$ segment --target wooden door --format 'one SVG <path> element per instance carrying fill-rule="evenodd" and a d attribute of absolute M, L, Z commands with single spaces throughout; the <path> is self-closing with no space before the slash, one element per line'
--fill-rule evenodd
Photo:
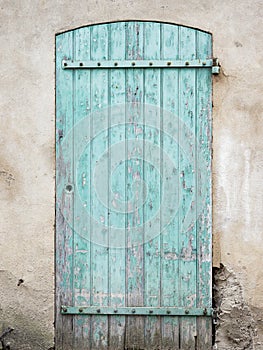
<path fill-rule="evenodd" d="M 211 34 L 198 30 L 166 23 L 129 21 L 88 26 L 56 35 L 56 142 L 57 148 L 56 205 L 56 349 L 115 349 L 211 349 L 211 116 L 211 81 L 212 67 Z"/>

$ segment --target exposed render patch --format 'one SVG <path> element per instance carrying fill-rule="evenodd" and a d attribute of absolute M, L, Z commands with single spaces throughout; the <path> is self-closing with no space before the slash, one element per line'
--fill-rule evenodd
<path fill-rule="evenodd" d="M 214 292 L 214 307 L 216 307 L 218 311 L 218 319 L 216 327 L 215 342 L 214 349 L 223 350 L 247 350 L 262 349 L 258 341 L 256 325 L 249 307 L 244 303 L 243 291 L 242 287 L 234 272 L 221 264 L 219 268 L 215 268 L 213 288 Z"/>

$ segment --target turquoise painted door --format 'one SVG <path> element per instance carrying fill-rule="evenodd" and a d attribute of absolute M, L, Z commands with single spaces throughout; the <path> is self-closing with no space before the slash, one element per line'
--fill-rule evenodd
<path fill-rule="evenodd" d="M 211 35 L 199 30 L 165 23 L 128 21 L 88 26 L 56 35 L 56 147 L 57 152 L 56 203 L 56 349 L 211 349 L 211 118 L 211 80 L 212 68 Z"/>

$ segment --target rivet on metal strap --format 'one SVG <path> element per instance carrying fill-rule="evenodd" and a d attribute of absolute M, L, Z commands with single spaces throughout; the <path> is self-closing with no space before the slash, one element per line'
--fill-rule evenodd
<path fill-rule="evenodd" d="M 171 64 L 170 60 L 169 62 L 168 60 L 167 65 L 170 66 Z"/>
<path fill-rule="evenodd" d="M 117 313 L 119 311 L 116 309 L 114 309 L 114 313 Z"/>
<path fill-rule="evenodd" d="M 187 60 L 185 63 L 186 67 L 187 66 L 190 64 Z"/>
<path fill-rule="evenodd" d="M 185 311 L 185 314 L 189 314 L 189 310 L 187 308 Z"/>
<path fill-rule="evenodd" d="M 153 310 L 149 310 L 149 313 L 152 314 L 153 312 Z"/>
<path fill-rule="evenodd" d="M 99 309 L 97 309 L 97 313 L 100 313 L 102 311 Z"/>
<path fill-rule="evenodd" d="M 115 61 L 114 66 L 118 66 L 118 63 L 116 62 Z"/>
<path fill-rule="evenodd" d="M 82 308 L 81 308 L 79 308 L 79 312 L 81 312 L 82 314 L 83 310 Z"/>
<path fill-rule="evenodd" d="M 99 62 L 98 61 L 97 66 L 101 66 L 101 63 Z"/>
<path fill-rule="evenodd" d="M 166 313 L 169 314 L 172 312 L 169 310 L 167 310 Z"/>
<path fill-rule="evenodd" d="M 135 62 L 132 62 L 132 66 L 135 66 Z"/>
<path fill-rule="evenodd" d="M 67 312 L 67 308 L 65 307 L 62 308 L 63 312 Z"/>
<path fill-rule="evenodd" d="M 82 68 L 83 64 L 82 61 L 81 63 L 80 61 L 79 66 L 81 66 Z"/>
<path fill-rule="evenodd" d="M 149 66 L 153 66 L 153 63 L 151 62 L 149 62 Z"/>
<path fill-rule="evenodd" d="M 134 309 L 132 309 L 131 312 L 134 313 L 137 311 Z"/>

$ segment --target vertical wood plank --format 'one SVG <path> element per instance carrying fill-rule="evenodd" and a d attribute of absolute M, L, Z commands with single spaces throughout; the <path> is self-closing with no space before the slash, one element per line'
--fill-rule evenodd
<path fill-rule="evenodd" d="M 92 140 L 91 151 L 91 159 L 90 170 L 92 175 L 90 185 L 93 189 L 91 192 L 91 216 L 95 222 L 104 223 L 104 227 L 99 233 L 95 223 L 92 224 L 91 231 L 91 266 L 92 270 L 91 279 L 91 304 L 95 306 L 108 306 L 108 245 L 108 210 L 107 206 L 108 180 L 109 171 L 107 162 L 104 166 L 102 177 L 106 180 L 102 183 L 97 183 L 94 174 L 95 168 L 100 161 L 103 154 L 108 151 L 108 130 L 107 128 L 108 122 L 104 120 L 104 124 L 101 125 L 102 131 L 98 130 L 98 122 L 96 119 L 99 112 L 108 107 L 108 71 L 99 69 L 91 71 L 91 111 L 94 118 L 91 125 L 91 136 Z M 91 26 L 91 59 L 98 60 L 103 60 L 108 59 L 108 27 L 104 25 Z M 92 349 L 102 350 L 108 348 L 108 316 L 92 316 L 92 323 L 91 332 L 92 336 L 91 345 Z M 105 190 L 106 204 L 101 202 L 97 195 L 98 188 L 102 186 Z"/>
<path fill-rule="evenodd" d="M 149 69 L 143 70 L 144 76 L 144 134 L 145 139 L 143 156 L 144 160 L 144 180 L 147 185 L 147 195 L 143 211 L 145 228 L 149 232 L 155 229 L 151 225 L 158 225 L 158 231 L 161 232 L 160 214 L 158 214 L 161 204 L 162 157 L 161 134 L 161 76 L 160 69 Z M 160 307 L 161 279 L 160 263 L 161 259 L 161 249 L 160 245 L 161 237 L 159 232 L 155 237 L 151 237 L 150 240 L 146 239 L 144 246 L 144 306 Z M 160 36 L 160 24 L 146 22 L 144 25 L 144 59 L 160 59 L 160 51 L 161 47 Z M 145 316 L 145 349 L 153 349 L 161 347 L 161 343 L 162 339 L 160 317 L 154 316 Z M 151 113 L 148 106 L 155 106 Z M 156 119 L 156 127 L 150 127 Z"/>
<path fill-rule="evenodd" d="M 126 209 L 127 215 L 127 229 L 126 233 L 127 255 L 126 265 L 127 273 L 126 278 L 127 302 L 127 306 L 143 306 L 144 300 L 143 279 L 144 264 L 143 241 L 143 210 L 141 206 L 143 199 L 143 193 L 141 185 L 144 178 L 143 169 L 143 159 L 142 134 L 136 134 L 136 129 L 143 125 L 143 112 L 142 108 L 143 96 L 143 74 L 142 69 L 127 69 L 126 76 L 126 100 L 127 104 L 126 115 L 126 136 L 127 140 L 126 149 L 127 168 L 126 175 L 126 197 L 127 205 Z M 143 55 L 143 23 L 139 22 L 128 22 L 126 25 L 126 59 L 142 59 Z M 126 348 L 144 348 L 144 318 L 141 316 L 129 316 L 127 319 Z"/>
<path fill-rule="evenodd" d="M 112 127 L 110 134 L 110 163 L 109 167 L 110 171 L 109 178 L 109 241 L 109 275 L 110 281 L 109 300 L 109 304 L 114 307 L 125 306 L 125 296 L 126 292 L 125 285 L 125 279 L 126 273 L 125 266 L 126 262 L 125 217 L 125 169 L 126 165 L 125 144 L 125 110 L 125 69 L 114 69 L 110 71 L 110 104 L 113 114 L 117 114 L 115 112 L 119 106 L 122 112 L 118 113 L 117 124 L 116 124 L 116 118 L 112 119 L 110 123 Z M 109 53 L 111 59 L 125 60 L 125 23 L 116 23 L 110 25 L 110 35 L 109 39 L 110 47 Z M 109 316 L 109 349 L 124 350 L 125 342 L 125 316 L 116 316 Z M 111 227 L 120 229 L 120 233 L 116 238 L 115 231 Z"/>
<path fill-rule="evenodd" d="M 73 100 L 72 88 L 73 84 L 73 73 L 70 71 L 65 73 L 61 67 L 61 60 L 65 58 L 69 59 L 73 59 L 72 42 L 73 38 L 72 33 L 66 33 L 56 37 L 56 45 L 57 49 L 56 56 L 56 80 L 57 84 L 56 95 L 56 114 L 57 128 L 56 139 L 57 169 L 56 184 L 57 191 L 56 224 L 56 305 L 56 341 L 58 349 L 65 349 L 73 346 L 73 316 L 61 316 L 60 311 L 61 305 L 72 305 L 72 286 L 73 280 L 72 261 L 73 243 L 72 238 L 73 234 L 73 230 L 71 225 L 73 209 L 73 193 L 65 190 L 66 184 L 73 184 L 74 177 L 73 172 L 73 143 L 71 142 L 66 149 L 63 149 L 63 141 L 67 134 L 71 131 L 73 124 L 72 112 Z"/>
<path fill-rule="evenodd" d="M 163 70 L 163 108 L 164 118 L 163 122 L 166 133 L 163 136 L 163 150 L 168 153 L 172 161 L 173 168 L 164 166 L 165 171 L 167 175 L 163 177 L 163 181 L 169 183 L 169 190 L 171 195 L 167 204 L 170 208 L 174 206 L 176 212 L 178 211 L 179 195 L 178 183 L 179 175 L 178 142 L 178 120 L 179 106 L 178 97 L 179 93 L 178 88 L 178 69 L 168 70 Z M 179 238 L 178 225 L 178 212 L 173 217 L 167 227 L 163 232 L 163 242 L 162 247 L 163 251 L 162 272 L 162 285 L 163 283 L 162 306 L 180 305 L 179 294 L 179 260 L 180 256 L 178 244 Z M 163 59 L 171 60 L 178 59 L 178 27 L 170 25 L 163 25 L 162 32 L 163 51 L 162 53 Z M 164 349 L 175 348 L 179 348 L 179 322 L 178 317 L 170 317 L 163 318 L 162 330 L 163 334 L 163 345 Z M 176 198 L 176 202 L 170 203 L 173 198 Z M 168 124 L 172 121 L 171 125 Z"/>
<path fill-rule="evenodd" d="M 212 236 L 212 212 L 211 208 L 212 204 L 211 193 L 212 188 L 211 179 L 211 154 L 212 136 L 211 132 L 212 122 L 211 112 L 212 108 L 211 104 L 212 88 L 212 78 L 210 72 L 205 70 L 201 72 L 197 71 L 197 101 L 196 105 L 197 113 L 196 140 L 197 138 L 197 206 L 197 247 L 198 251 L 197 270 L 197 307 L 212 307 L 212 284 L 211 286 L 212 278 L 212 244 L 211 240 Z M 198 339 L 198 346 L 201 350 L 210 349 L 212 346 L 212 323 L 211 318 L 205 317 L 201 317 L 197 319 Z M 197 32 L 197 56 L 203 59 L 212 57 L 212 50 L 211 46 L 212 40 L 211 35 L 203 32 Z"/>
<path fill-rule="evenodd" d="M 180 296 L 181 306 L 186 308 L 196 307 L 196 210 L 195 195 L 196 191 L 195 176 L 195 157 L 196 153 L 195 144 L 195 127 L 196 123 L 195 100 L 196 95 L 195 78 L 195 69 L 180 70 L 180 100 L 179 117 L 181 120 L 181 124 L 179 128 L 179 145 L 180 149 L 179 156 L 179 173 L 180 179 L 179 183 L 181 196 L 181 200 L 179 212 L 179 229 L 180 238 L 179 242 L 180 260 Z M 180 322 L 180 345 L 182 349 L 195 349 L 196 339 L 196 317 L 181 317 Z M 181 27 L 179 31 L 180 59 L 195 59 L 196 55 L 195 40 L 195 32 L 189 28 Z"/>
<path fill-rule="evenodd" d="M 75 180 L 74 203 L 74 262 L 73 266 L 74 272 L 74 306 L 86 306 L 90 305 L 90 248 L 89 233 L 90 225 L 88 212 L 90 208 L 89 180 L 91 176 L 90 171 L 90 149 L 88 144 L 84 146 L 83 152 L 79 159 L 78 145 L 81 135 L 77 127 L 74 136 L 74 141 L 75 145 L 74 150 Z M 75 70 L 74 92 L 75 100 L 74 106 L 75 112 L 75 125 L 85 118 L 90 118 L 91 95 L 90 82 L 90 71 L 86 70 Z M 90 329 L 91 325 L 90 321 L 91 317 L 87 315 L 74 316 L 74 348 L 81 350 L 86 350 L 90 344 Z M 86 27 L 75 31 L 75 58 L 78 60 L 90 59 L 90 27 Z M 86 130 L 85 132 L 88 141 L 90 130 Z M 77 199 L 79 195 L 81 200 Z"/>

